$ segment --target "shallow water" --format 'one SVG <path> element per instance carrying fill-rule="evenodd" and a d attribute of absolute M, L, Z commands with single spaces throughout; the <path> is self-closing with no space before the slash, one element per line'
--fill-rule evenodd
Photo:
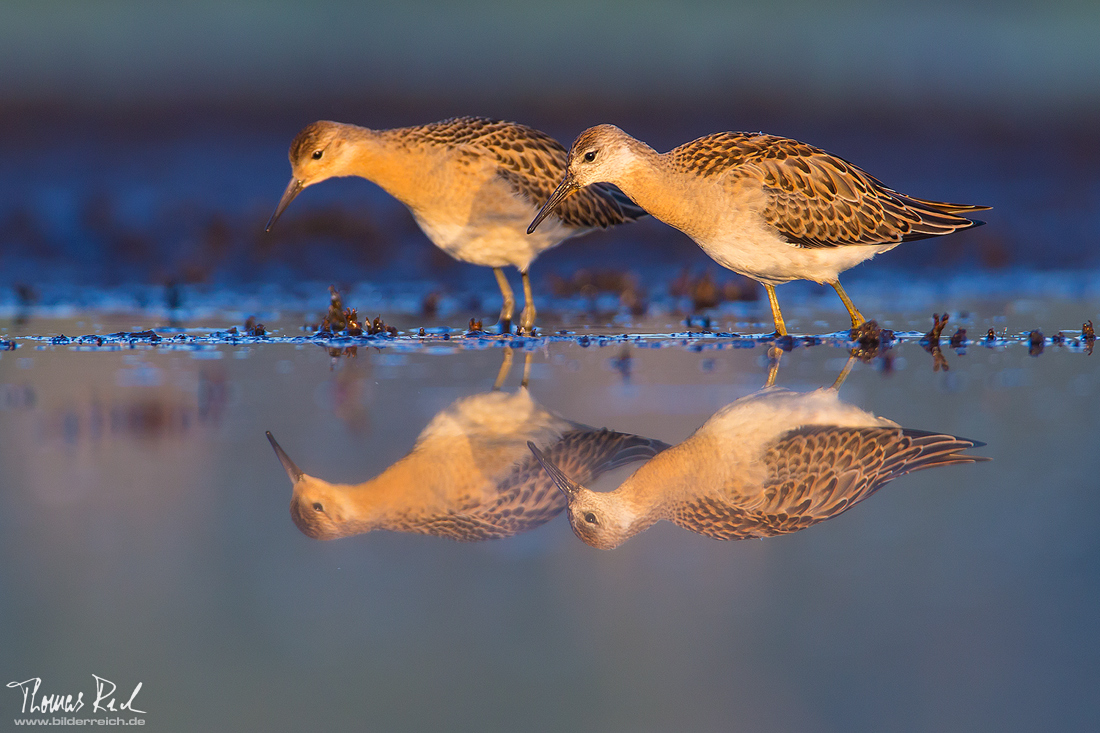
<path fill-rule="evenodd" d="M 720 543 L 663 521 L 607 553 L 582 544 L 563 515 L 516 537 L 471 543 L 383 530 L 324 543 L 299 533 L 288 512 L 291 484 L 264 436 L 270 430 L 304 472 L 332 481 L 362 483 L 405 455 L 434 416 L 461 399 L 491 391 L 506 351 L 500 338 L 401 339 L 334 350 L 306 341 L 298 327 L 310 314 L 285 312 L 267 320 L 272 339 L 233 343 L 209 335 L 234 321 L 213 317 L 172 327 L 146 315 L 81 314 L 79 321 L 32 320 L 2 333 L 19 348 L 0 352 L 0 613 L 7 680 L 43 677 L 43 692 L 84 693 L 90 709 L 92 673 L 118 683 L 121 703 L 141 681 L 136 701 L 151 729 L 606 730 L 1016 730 L 1088 728 L 1099 712 L 1100 636 L 1094 619 L 1100 598 L 1100 511 L 1096 356 L 1048 337 L 1098 314 L 1095 302 L 1045 301 L 997 317 L 1011 339 L 957 350 L 942 344 L 947 370 L 917 341 L 928 314 L 891 317 L 894 327 L 912 335 L 869 364 L 858 363 L 840 389 L 840 400 L 910 428 L 955 434 L 986 444 L 968 451 L 992 462 L 930 469 L 901 477 L 843 515 L 791 535 Z M 719 409 L 762 388 L 769 369 L 766 342 L 730 338 L 584 339 L 578 332 L 558 339 L 518 340 L 503 392 L 517 394 L 527 357 L 531 400 L 567 420 L 679 444 Z M 799 393 L 831 385 L 849 356 L 841 340 L 827 339 L 783 354 L 776 384 Z M 95 344 L 50 341 L 51 337 L 148 329 L 166 338 Z M 835 312 L 793 311 L 806 324 L 840 325 Z M 969 320 L 972 338 L 995 323 L 977 304 Z M 1048 334 L 1041 354 L 1030 355 L 1025 333 L 1036 327 Z M 613 489 L 636 465 L 604 475 L 595 488 Z M 5 714 L 19 711 L 19 690 L 2 690 Z M 656 334 L 677 330 L 667 321 L 640 324 Z"/>

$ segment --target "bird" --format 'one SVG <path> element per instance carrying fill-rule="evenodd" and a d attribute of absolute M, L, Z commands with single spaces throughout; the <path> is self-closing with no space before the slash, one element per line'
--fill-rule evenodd
<path fill-rule="evenodd" d="M 664 451 L 641 466 L 613 492 L 593 492 L 532 443 L 529 448 L 568 499 L 567 516 L 576 535 L 587 544 L 600 549 L 612 549 L 662 519 L 717 540 L 765 537 L 797 531 L 842 513 L 901 475 L 920 469 L 990 460 L 960 451 L 985 444 L 946 434 L 910 429 L 839 400 L 838 391 L 840 379 L 835 385 L 803 394 L 772 385 L 722 407 L 686 440 Z"/>
<path fill-rule="evenodd" d="M 684 232 L 721 266 L 760 282 L 767 292 L 777 336 L 788 335 L 774 286 L 801 279 L 830 284 L 846 306 L 854 329 L 866 322 L 839 283 L 839 273 L 907 241 L 942 235 L 983 224 L 964 215 L 990 207 L 929 201 L 896 192 L 851 163 L 803 142 L 764 133 L 722 132 L 702 137 L 662 154 L 613 125 L 603 124 L 584 130 L 570 146 L 566 174 L 527 229 L 533 233 L 541 222 L 586 186 L 613 184 L 652 216 Z"/>
<path fill-rule="evenodd" d="M 305 474 L 289 457 L 269 431 L 267 436 L 294 487 L 289 512 L 299 530 L 311 538 L 329 540 L 382 529 L 439 536 L 459 541 L 476 541 L 506 537 L 538 527 L 564 510 L 566 499 L 528 450 L 527 445 L 536 445 L 556 462 L 588 482 L 617 467 L 655 455 L 669 446 L 659 441 L 635 435 L 594 428 L 559 417 L 534 401 L 525 384 L 512 394 L 496 389 L 502 380 L 499 376 L 493 390 L 459 399 L 439 413 L 427 424 L 410 452 L 376 477 L 357 485 L 333 483 Z M 506 358 L 501 377 L 511 361 Z"/>
<path fill-rule="evenodd" d="M 304 127 L 294 139 L 288 152 L 293 175 L 266 227 L 267 232 L 303 189 L 332 177 L 357 176 L 371 180 L 407 207 L 424 234 L 438 247 L 456 259 L 493 268 L 504 301 L 499 322 L 501 332 L 510 332 L 516 299 L 502 268 L 514 265 L 521 273 L 525 302 L 518 326 L 521 333 L 532 333 L 536 316 L 528 270 L 539 254 L 569 238 L 637 219 L 646 214 L 612 186 L 598 185 L 562 205 L 539 236 L 524 235 L 525 226 L 565 172 L 566 150 L 557 140 L 529 126 L 467 115 L 420 126 L 377 130 L 331 121 L 318 121 Z"/>

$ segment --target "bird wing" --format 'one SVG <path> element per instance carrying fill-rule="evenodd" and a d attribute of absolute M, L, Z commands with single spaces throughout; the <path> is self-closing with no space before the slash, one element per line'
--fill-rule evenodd
<path fill-rule="evenodd" d="M 681 146 L 670 153 L 682 167 L 703 177 L 724 176 L 727 185 L 734 185 L 748 179 L 759 184 L 765 195 L 763 218 L 795 245 L 814 248 L 901 242 L 941 235 L 983 224 L 961 215 L 990 207 L 947 203 L 920 199 L 898 193 L 851 163 L 810 145 L 786 138 L 758 133 L 725 132 L 704 137 Z"/>
<path fill-rule="evenodd" d="M 434 517 L 417 527 L 416 531 L 447 537 L 460 541 L 476 541 L 507 537 L 536 528 L 559 514 L 566 506 L 566 497 L 533 456 L 528 454 L 499 485 L 499 496 L 489 504 L 460 512 Z M 564 432 L 560 439 L 544 449 L 544 453 L 568 475 L 583 483 L 589 483 L 603 473 L 631 462 L 650 458 L 668 447 L 666 443 L 641 436 L 582 427 Z"/>
<path fill-rule="evenodd" d="M 708 495 L 692 502 L 677 512 L 676 522 L 717 539 L 738 539 L 770 536 L 797 531 L 840 514 L 869 496 L 886 483 L 909 472 L 932 467 L 989 460 L 980 456 L 964 455 L 959 452 L 981 444 L 954 436 L 901 428 L 883 427 L 845 428 L 833 426 L 806 426 L 787 433 L 767 448 L 763 460 L 768 476 L 763 486 L 747 502 L 740 495 L 733 504 L 728 496 Z"/>
<path fill-rule="evenodd" d="M 425 126 L 425 134 L 436 141 L 457 147 L 466 146 L 481 155 L 488 153 L 497 161 L 499 176 L 507 182 L 536 209 L 547 200 L 566 174 L 567 151 L 559 142 L 542 132 L 520 124 L 476 117 L 460 117 Z M 566 198 L 553 214 L 568 225 L 579 228 L 605 228 L 637 219 L 647 214 L 613 185 L 599 184 L 576 192 Z"/>

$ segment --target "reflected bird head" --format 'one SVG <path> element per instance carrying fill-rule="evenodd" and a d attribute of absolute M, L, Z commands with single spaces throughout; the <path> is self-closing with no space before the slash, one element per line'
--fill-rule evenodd
<path fill-rule="evenodd" d="M 568 503 L 567 511 L 573 531 L 583 542 L 599 549 L 613 549 L 632 536 L 632 518 L 624 505 L 613 492 L 594 492 L 568 478 L 549 457 L 537 448 L 532 442 L 528 442 L 528 447 L 542 466 L 552 478 L 559 489 L 566 495 Z"/>
<path fill-rule="evenodd" d="M 632 144 L 642 145 L 615 126 L 606 124 L 590 128 L 582 133 L 574 142 L 569 152 L 565 177 L 540 210 L 526 231 L 529 235 L 573 192 L 595 183 L 617 183 L 623 171 L 627 169 L 633 159 Z"/>
<path fill-rule="evenodd" d="M 318 121 L 307 126 L 296 136 L 290 147 L 289 157 L 292 168 L 292 177 L 264 231 L 270 231 L 277 220 L 299 193 L 307 187 L 333 177 L 344 175 L 347 163 L 346 126 L 336 122 Z"/>
<path fill-rule="evenodd" d="M 298 468 L 277 442 L 271 433 L 265 433 L 290 479 L 294 490 L 290 505 L 290 514 L 295 524 L 302 533 L 314 539 L 328 540 L 342 537 L 348 534 L 343 523 L 344 509 L 338 487 L 320 479 L 307 475 Z"/>

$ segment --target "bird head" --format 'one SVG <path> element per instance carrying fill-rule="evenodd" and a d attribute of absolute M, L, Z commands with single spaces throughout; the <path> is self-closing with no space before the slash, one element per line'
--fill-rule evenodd
<path fill-rule="evenodd" d="M 290 511 L 293 521 L 302 533 L 314 539 L 329 540 L 348 535 L 344 503 L 344 487 L 304 474 L 289 457 L 274 438 L 269 431 L 266 435 L 293 484 L 293 493 L 290 505 Z"/>
<path fill-rule="evenodd" d="M 622 171 L 628 168 L 634 157 L 633 148 L 639 143 L 616 126 L 605 124 L 587 129 L 575 140 L 568 154 L 565 177 L 536 216 L 527 230 L 529 234 L 571 194 L 575 191 L 595 183 L 617 183 Z"/>
<path fill-rule="evenodd" d="M 296 136 L 290 147 L 289 157 L 292 168 L 292 178 L 267 225 L 266 231 L 270 231 L 275 222 L 299 193 L 307 187 L 330 178 L 343 175 L 347 160 L 347 147 L 346 125 L 328 121 L 318 121 L 307 126 Z"/>
<path fill-rule="evenodd" d="M 567 477 L 548 456 L 538 449 L 532 442 L 528 442 L 528 447 L 567 498 L 567 513 L 574 532 L 582 541 L 599 549 L 613 549 L 633 535 L 633 518 L 627 508 L 613 492 L 594 492 Z"/>

